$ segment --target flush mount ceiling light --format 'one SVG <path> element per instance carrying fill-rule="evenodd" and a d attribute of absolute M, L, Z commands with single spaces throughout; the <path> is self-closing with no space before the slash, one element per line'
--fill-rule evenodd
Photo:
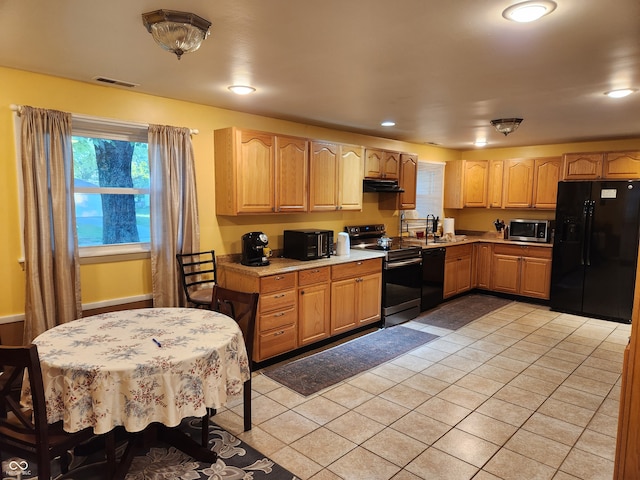
<path fill-rule="evenodd" d="M 530 0 L 513 5 L 504 10 L 502 14 L 504 18 L 515 22 L 524 23 L 535 21 L 552 12 L 556 9 L 557 5 L 554 1 L 548 0 Z"/>
<path fill-rule="evenodd" d="M 477 147 L 483 147 L 487 145 L 488 144 L 486 139 L 479 139 L 475 141 L 474 144 Z"/>
<path fill-rule="evenodd" d="M 384 127 L 392 127 L 396 125 L 397 124 L 393 121 L 383 121 L 382 123 L 381 121 L 381 126 Z"/>
<path fill-rule="evenodd" d="M 490 122 L 498 132 L 503 134 L 506 136 L 515 131 L 519 127 L 523 120 L 522 118 L 507 118 L 503 119 L 495 119 Z"/>
<path fill-rule="evenodd" d="M 179 60 L 184 53 L 189 53 L 198 50 L 202 42 L 209 34 L 210 22 L 192 13 L 169 10 L 159 10 L 142 14 L 143 24 L 152 35 L 157 44 L 176 55 Z"/>
<path fill-rule="evenodd" d="M 250 86 L 244 85 L 233 85 L 228 87 L 229 90 L 234 93 L 238 95 L 246 95 L 255 92 L 256 90 L 255 88 Z"/>
<path fill-rule="evenodd" d="M 606 95 L 611 98 L 622 98 L 627 96 L 637 91 L 637 89 L 626 88 L 624 89 L 618 89 L 605 92 L 605 96 Z"/>

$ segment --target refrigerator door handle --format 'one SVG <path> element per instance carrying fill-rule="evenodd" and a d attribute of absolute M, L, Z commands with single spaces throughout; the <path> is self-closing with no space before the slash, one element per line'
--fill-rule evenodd
<path fill-rule="evenodd" d="M 582 219 L 581 228 L 582 232 L 581 238 L 583 239 L 581 247 L 580 264 L 581 266 L 585 265 L 586 253 L 586 248 L 588 228 L 588 218 L 589 204 L 589 200 L 585 200 L 583 203 Z"/>
<path fill-rule="evenodd" d="M 593 216 L 595 205 L 595 201 L 589 201 L 584 203 L 588 205 L 587 222 L 586 226 L 585 239 L 585 264 L 590 267 L 591 264 L 591 242 L 593 223 Z"/>

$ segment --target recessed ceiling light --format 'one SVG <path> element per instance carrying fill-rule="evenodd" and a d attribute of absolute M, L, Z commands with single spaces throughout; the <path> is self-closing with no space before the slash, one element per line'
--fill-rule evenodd
<path fill-rule="evenodd" d="M 474 142 L 475 147 L 476 146 L 479 147 L 483 147 L 487 145 L 487 143 L 486 139 L 479 139 Z"/>
<path fill-rule="evenodd" d="M 515 22 L 524 23 L 535 21 L 548 14 L 554 11 L 557 5 L 554 1 L 548 0 L 530 0 L 513 5 L 504 10 L 502 14 L 504 18 Z"/>
<path fill-rule="evenodd" d="M 246 95 L 254 92 L 257 90 L 253 87 L 244 85 L 233 85 L 228 87 L 229 90 L 234 93 L 240 95 Z"/>
<path fill-rule="evenodd" d="M 396 125 L 397 124 L 393 121 L 383 121 L 381 124 L 381 126 L 386 127 L 392 127 Z"/>
<path fill-rule="evenodd" d="M 622 98 L 627 96 L 637 91 L 637 89 L 625 88 L 627 89 L 618 89 L 606 92 L 605 93 L 608 97 L 613 98 Z"/>

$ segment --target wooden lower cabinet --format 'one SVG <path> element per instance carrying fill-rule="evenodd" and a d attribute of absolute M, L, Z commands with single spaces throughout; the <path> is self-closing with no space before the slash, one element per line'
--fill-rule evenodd
<path fill-rule="evenodd" d="M 493 244 L 489 243 L 478 243 L 474 245 L 474 256 L 473 269 L 474 287 L 481 289 L 488 290 L 491 288 L 492 265 L 493 255 Z"/>
<path fill-rule="evenodd" d="M 330 337 L 330 327 L 330 267 L 321 267 L 298 272 L 299 277 L 298 300 L 298 321 L 299 347 Z"/>
<path fill-rule="evenodd" d="M 516 245 L 506 245 L 500 244 L 494 246 L 491 280 L 491 290 L 506 293 L 544 299 L 549 299 L 550 289 L 552 248 Z"/>
<path fill-rule="evenodd" d="M 335 335 L 381 319 L 381 302 L 382 284 L 381 259 L 368 260 L 332 266 L 331 299 L 331 335 Z"/>
<path fill-rule="evenodd" d="M 257 363 L 292 351 L 375 321 L 381 319 L 382 269 L 382 258 L 376 258 L 329 266 L 303 269 L 291 272 L 260 277 L 248 274 L 219 265 L 219 280 L 221 285 L 227 288 L 248 292 L 260 293 L 256 326 L 256 338 L 253 357 Z"/>
<path fill-rule="evenodd" d="M 472 260 L 473 244 L 464 245 L 450 246 L 446 248 L 443 297 L 447 298 L 460 293 L 470 290 L 472 286 Z"/>

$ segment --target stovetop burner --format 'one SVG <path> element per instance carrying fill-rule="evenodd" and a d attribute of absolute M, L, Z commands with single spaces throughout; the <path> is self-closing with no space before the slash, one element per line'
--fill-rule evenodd
<path fill-rule="evenodd" d="M 386 230 L 384 224 L 374 224 L 376 225 L 350 226 L 345 227 L 345 231 L 349 232 L 351 248 L 361 248 L 386 252 L 385 261 L 401 260 L 420 256 L 421 248 L 414 245 L 404 245 L 401 243 L 392 243 L 391 247 L 383 247 L 377 244 L 378 239 L 386 235 Z"/>

